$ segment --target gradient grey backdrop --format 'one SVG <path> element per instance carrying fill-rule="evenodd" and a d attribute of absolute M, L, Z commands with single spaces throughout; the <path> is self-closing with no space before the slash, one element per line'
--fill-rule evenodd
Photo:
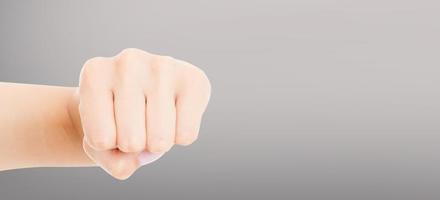
<path fill-rule="evenodd" d="M 92 56 L 110 56 L 127 47 L 136 47 L 157 53 L 170 55 L 192 62 L 205 70 L 213 83 L 213 97 L 205 118 L 199 141 L 189 148 L 175 148 L 163 159 L 138 171 L 132 178 L 123 182 L 114 180 L 98 168 L 59 168 L 31 169 L 0 172 L 0 199 L 35 200 L 60 199 L 320 199 L 342 200 L 365 199 L 385 200 L 440 199 L 440 5 L 437 1 L 375 0 L 353 1 L 347 0 L 201 1 L 24 1 L 3 0 L 0 4 L 0 81 L 75 86 L 82 63 Z"/>

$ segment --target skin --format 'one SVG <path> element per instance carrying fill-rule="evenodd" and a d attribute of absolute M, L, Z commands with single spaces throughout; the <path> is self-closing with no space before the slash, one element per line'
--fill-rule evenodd
<path fill-rule="evenodd" d="M 113 57 L 98 57 L 88 60 L 82 68 L 79 87 L 75 88 L 4 83 L 0 83 L 0 104 L 3 110 L 0 115 L 0 170 L 33 167 L 56 166 L 100 166 L 116 179 L 125 179 L 132 175 L 139 167 L 154 161 L 171 149 L 173 145 L 190 145 L 197 139 L 202 116 L 209 101 L 211 87 L 207 77 L 200 69 L 186 62 L 166 56 L 154 55 L 138 49 L 126 49 Z"/>

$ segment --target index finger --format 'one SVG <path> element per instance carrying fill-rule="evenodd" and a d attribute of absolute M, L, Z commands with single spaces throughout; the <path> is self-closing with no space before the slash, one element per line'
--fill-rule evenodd
<path fill-rule="evenodd" d="M 106 150 L 116 148 L 116 130 L 114 114 L 113 97 L 113 93 L 111 88 L 110 75 L 113 64 L 110 58 L 96 58 L 88 61 L 84 66 L 81 76 L 80 89 L 79 88 L 80 97 L 79 110 L 85 138 L 88 144 L 93 148 L 97 150 Z"/>

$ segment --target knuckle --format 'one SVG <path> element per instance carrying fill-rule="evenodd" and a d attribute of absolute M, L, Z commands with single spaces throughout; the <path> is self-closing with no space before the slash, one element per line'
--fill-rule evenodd
<path fill-rule="evenodd" d="M 94 57 L 89 59 L 84 63 L 83 67 L 85 68 L 89 68 L 95 66 L 97 66 L 107 61 L 108 58 L 102 57 Z"/>
<path fill-rule="evenodd" d="M 98 77 L 102 76 L 103 72 L 106 72 L 110 70 L 106 69 L 107 68 L 113 66 L 113 62 L 110 58 L 100 57 L 96 57 L 90 59 L 85 62 L 81 70 L 80 75 L 80 89 L 82 90 L 85 88 L 95 87 L 93 86 L 96 85 L 96 81 L 101 79 Z"/>
<path fill-rule="evenodd" d="M 170 150 L 172 146 L 172 143 L 170 141 L 163 139 L 152 139 L 148 144 L 148 149 L 150 152 L 157 153 L 166 152 Z"/>
<path fill-rule="evenodd" d="M 211 87 L 212 89 L 211 83 L 206 74 L 201 70 L 199 70 L 199 74 L 201 81 L 202 88 L 202 92 L 207 96 L 209 97 L 211 93 Z"/>
<path fill-rule="evenodd" d="M 120 52 L 115 58 L 115 77 L 118 84 L 122 87 L 129 85 L 133 86 L 133 84 L 137 84 L 140 82 L 144 82 L 145 75 L 148 69 L 147 67 L 149 64 L 150 54 L 141 50 L 137 49 L 129 48 L 130 49 L 125 49 Z"/>
<path fill-rule="evenodd" d="M 186 64 L 184 68 L 182 73 L 181 73 L 185 82 L 191 85 L 197 86 L 199 88 L 205 93 L 209 95 L 210 95 L 211 91 L 211 85 L 210 81 L 205 72 L 201 69 L 197 67 L 190 64 Z"/>
<path fill-rule="evenodd" d="M 137 61 L 147 57 L 149 57 L 150 54 L 142 50 L 134 48 L 129 48 L 122 50 L 117 56 L 118 64 L 119 64 L 123 67 L 135 61 Z"/>
<path fill-rule="evenodd" d="M 177 72 L 177 68 L 176 68 L 174 63 L 173 58 L 166 56 L 155 56 L 148 68 L 149 80 L 151 80 L 149 90 L 152 91 L 157 91 L 159 90 L 164 91 L 173 90 L 173 88 L 176 82 Z"/>
<path fill-rule="evenodd" d="M 137 48 L 126 48 L 122 50 L 119 54 L 121 57 L 133 55 L 137 55 L 146 53 L 146 52 Z"/>
<path fill-rule="evenodd" d="M 99 151 L 112 149 L 114 146 L 114 142 L 109 138 L 98 136 L 88 136 L 87 139 L 87 143 L 94 149 Z"/>
<path fill-rule="evenodd" d="M 202 69 L 195 67 L 192 68 L 193 73 L 192 74 L 192 78 L 198 80 L 202 85 L 206 85 L 210 86 L 210 82 L 206 74 Z"/>
<path fill-rule="evenodd" d="M 174 64 L 175 66 L 175 59 L 169 56 L 155 56 L 154 62 L 153 63 L 150 68 L 151 68 L 152 73 L 160 76 L 163 75 L 167 75 L 173 72 L 175 69 Z"/>
<path fill-rule="evenodd" d="M 176 137 L 176 143 L 183 146 L 187 146 L 192 144 L 197 140 L 197 136 L 180 136 Z"/>
<path fill-rule="evenodd" d="M 124 139 L 125 140 L 118 141 L 118 148 L 122 151 L 128 153 L 136 152 L 140 152 L 144 150 L 145 148 L 145 144 L 141 140 L 137 140 L 131 139 L 130 140 Z"/>
<path fill-rule="evenodd" d="M 101 57 L 95 57 L 86 61 L 83 66 L 81 73 L 83 75 L 94 74 L 98 73 L 102 71 L 101 66 L 105 65 L 108 61 L 109 63 L 109 58 Z"/>

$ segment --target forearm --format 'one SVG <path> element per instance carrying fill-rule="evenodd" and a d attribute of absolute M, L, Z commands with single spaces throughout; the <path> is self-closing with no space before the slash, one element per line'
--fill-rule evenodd
<path fill-rule="evenodd" d="M 84 152 L 82 146 L 82 134 L 77 108 L 77 104 L 74 98 L 75 88 L 5 83 L 0 83 L 0 170 L 33 167 L 79 166 L 89 166 L 94 164 Z"/>

